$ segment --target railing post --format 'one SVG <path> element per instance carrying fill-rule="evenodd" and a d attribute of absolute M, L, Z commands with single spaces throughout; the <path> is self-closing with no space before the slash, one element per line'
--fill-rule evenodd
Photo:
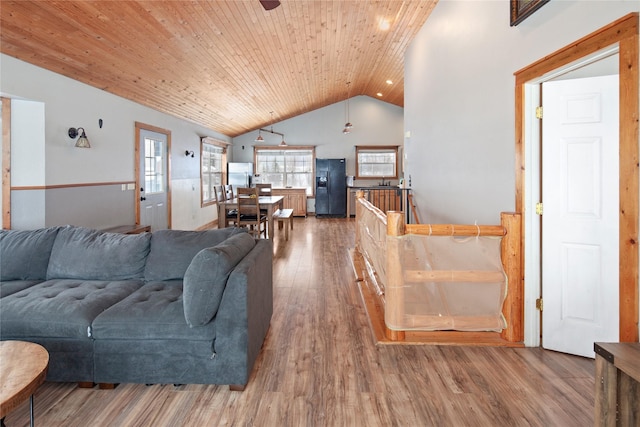
<path fill-rule="evenodd" d="M 362 208 L 358 199 L 363 198 L 364 196 L 364 191 L 360 189 L 356 191 L 355 210 L 355 222 L 356 226 L 355 237 L 356 247 L 361 251 L 360 243 L 361 245 L 360 228 L 360 222 L 362 219 L 362 215 L 361 210 Z"/>
<path fill-rule="evenodd" d="M 387 222 L 386 275 L 387 280 L 386 289 L 386 296 L 385 317 L 388 310 L 392 310 L 392 315 L 397 313 L 404 314 L 403 275 L 400 254 L 400 240 L 396 238 L 405 234 L 406 226 L 403 213 L 396 211 L 389 211 L 387 214 Z M 385 321 L 385 333 L 388 339 L 395 341 L 404 341 L 406 332 L 389 329 Z M 390 299 L 394 303 L 391 307 L 389 303 Z"/>
<path fill-rule="evenodd" d="M 501 215 L 501 224 L 506 230 L 506 234 L 502 240 L 501 255 L 503 266 L 508 279 L 508 285 L 506 298 L 504 302 L 502 311 L 507 323 L 507 328 L 502 331 L 501 337 L 510 342 L 520 342 L 524 341 L 524 295 L 521 244 L 521 214 L 517 213 L 507 213 L 503 212 Z"/>

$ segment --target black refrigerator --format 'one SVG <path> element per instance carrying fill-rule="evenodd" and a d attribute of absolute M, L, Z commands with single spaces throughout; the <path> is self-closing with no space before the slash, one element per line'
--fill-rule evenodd
<path fill-rule="evenodd" d="M 346 217 L 347 190 L 346 185 L 346 160 L 344 159 L 316 159 L 316 196 L 315 211 L 316 217 Z"/>

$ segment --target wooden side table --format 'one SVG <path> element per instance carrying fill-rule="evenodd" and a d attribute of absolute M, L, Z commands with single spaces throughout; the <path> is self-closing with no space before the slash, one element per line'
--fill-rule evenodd
<path fill-rule="evenodd" d="M 30 399 L 30 414 L 31 426 L 34 427 L 33 395 L 38 386 L 44 382 L 46 376 L 49 360 L 49 354 L 43 347 L 35 343 L 19 341 L 0 341 L 0 418 L 4 427 L 4 417 L 28 398 Z"/>
<path fill-rule="evenodd" d="M 595 343 L 594 348 L 596 355 L 595 395 L 595 409 L 594 426 L 640 426 L 640 343 Z"/>
<path fill-rule="evenodd" d="M 148 225 L 131 224 L 133 225 L 124 225 L 112 227 L 102 230 L 106 232 L 126 234 L 140 234 L 146 232 L 150 232 L 152 228 Z"/>

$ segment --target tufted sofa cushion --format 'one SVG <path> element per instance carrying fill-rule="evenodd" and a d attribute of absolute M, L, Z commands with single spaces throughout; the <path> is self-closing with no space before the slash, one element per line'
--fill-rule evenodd
<path fill-rule="evenodd" d="M 0 282 L 0 298 L 7 296 L 32 286 L 43 281 L 44 280 L 12 280 L 8 281 Z"/>
<path fill-rule="evenodd" d="M 182 279 L 194 256 L 202 249 L 214 246 L 220 243 L 235 234 L 247 232 L 243 228 L 229 228 L 201 231 L 163 230 L 156 231 L 152 233 L 150 252 L 146 264 L 144 274 L 145 279 L 149 281 L 156 281 Z"/>
<path fill-rule="evenodd" d="M 142 281 L 138 280 L 120 281 L 88 281 L 72 279 L 46 281 L 3 298 L 0 312 L 1 336 L 3 340 L 14 337 L 42 337 L 87 338 L 91 336 L 91 324 L 95 317 L 108 307 L 123 299 L 142 286 Z"/>
<path fill-rule="evenodd" d="M 184 319 L 182 295 L 182 280 L 174 280 L 173 281 L 149 282 L 128 297 L 108 309 L 97 317 L 93 323 L 93 330 L 94 338 L 98 340 L 131 340 L 136 341 L 159 340 L 212 340 L 215 336 L 215 328 L 213 324 L 197 330 L 189 328 Z"/>
<path fill-rule="evenodd" d="M 184 276 L 183 296 L 185 321 L 191 326 L 202 326 L 209 322 L 216 314 L 229 276 L 231 271 L 245 255 L 251 251 L 255 245 L 255 240 L 247 232 L 233 236 L 214 247 L 201 250 L 192 260 Z"/>
<path fill-rule="evenodd" d="M 59 227 L 52 227 L 34 230 L 0 230 L 0 281 L 21 280 L 45 280 L 51 252 Z"/>
<path fill-rule="evenodd" d="M 47 279 L 121 280 L 142 278 L 147 256 L 149 252 L 151 233 L 145 233 L 132 235 L 104 232 L 81 227 L 68 226 L 60 229 L 54 242 L 47 272 Z"/>

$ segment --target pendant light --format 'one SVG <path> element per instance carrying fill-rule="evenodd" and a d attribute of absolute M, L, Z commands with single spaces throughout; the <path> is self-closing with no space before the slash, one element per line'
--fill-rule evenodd
<path fill-rule="evenodd" d="M 349 100 L 350 92 L 349 88 L 350 82 L 347 82 L 347 97 L 345 105 L 345 110 L 346 122 L 343 130 L 343 134 L 349 134 L 353 126 L 349 119 Z"/>
<path fill-rule="evenodd" d="M 259 134 L 257 138 L 256 137 L 255 142 L 263 142 L 265 141 L 260 132 L 264 132 L 281 136 L 281 141 L 279 145 L 282 146 L 286 146 L 288 145 L 285 140 L 284 138 L 284 134 L 280 132 L 277 132 L 273 130 L 273 111 L 271 111 L 270 114 L 271 118 L 270 123 L 270 127 L 269 129 L 261 128 L 259 130 Z"/>

